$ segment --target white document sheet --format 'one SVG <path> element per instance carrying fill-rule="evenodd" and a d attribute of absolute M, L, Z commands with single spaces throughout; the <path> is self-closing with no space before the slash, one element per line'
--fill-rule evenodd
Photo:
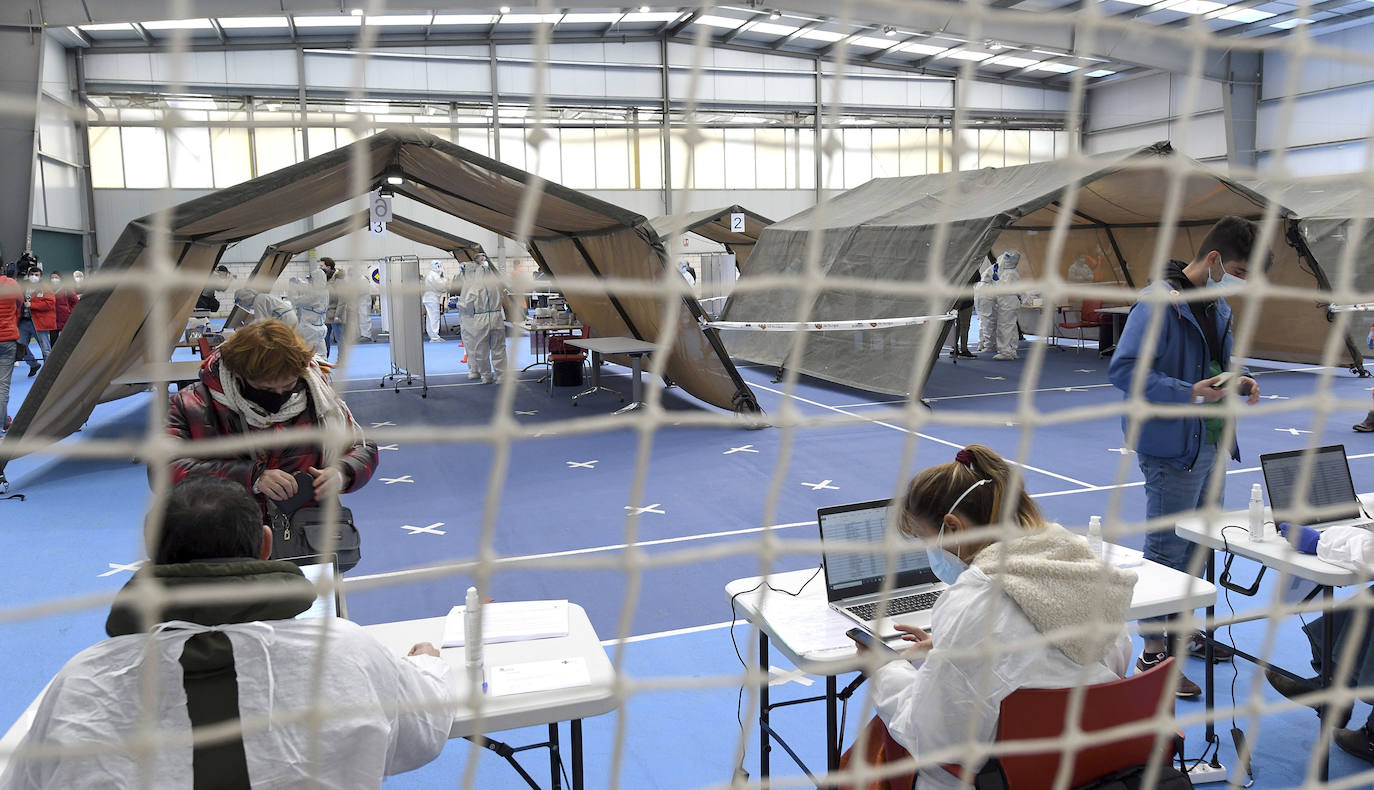
<path fill-rule="evenodd" d="M 482 643 L 487 644 L 568 636 L 569 629 L 568 600 L 549 600 L 487 603 L 483 606 L 482 625 Z M 464 630 L 464 617 L 467 607 L 459 605 L 452 608 L 446 618 L 442 648 L 462 647 L 465 643 Z"/>
<path fill-rule="evenodd" d="M 1103 543 L 1105 561 L 1118 568 L 1140 567 L 1143 563 L 1143 552 L 1131 548 L 1108 543 Z"/>
<path fill-rule="evenodd" d="M 490 667 L 486 669 L 486 693 L 490 696 L 502 696 L 560 689 L 589 685 L 591 681 L 585 659 L 580 656 L 566 658 Z"/>

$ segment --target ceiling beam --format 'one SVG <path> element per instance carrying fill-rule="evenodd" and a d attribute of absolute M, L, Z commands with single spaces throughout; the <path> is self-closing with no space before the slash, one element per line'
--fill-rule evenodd
<path fill-rule="evenodd" d="M 670 38 L 678 35 L 691 24 L 697 20 L 702 14 L 702 10 L 698 8 L 690 12 L 688 17 L 678 22 L 663 34 Z"/>
<path fill-rule="evenodd" d="M 717 38 L 718 43 L 729 43 L 734 40 L 747 30 L 746 29 L 756 22 L 766 19 L 770 14 L 766 11 L 761 11 L 755 13 L 746 19 L 742 25 Z"/>
<path fill-rule="evenodd" d="M 826 24 L 831 21 L 829 18 L 821 18 L 803 25 L 793 32 L 788 34 L 769 45 L 771 49 L 778 50 L 802 36 L 803 33 L 821 28 Z"/>

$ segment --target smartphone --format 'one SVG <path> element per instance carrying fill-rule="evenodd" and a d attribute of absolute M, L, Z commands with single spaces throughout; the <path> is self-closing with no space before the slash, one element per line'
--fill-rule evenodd
<path fill-rule="evenodd" d="M 1210 385 L 1212 389 L 1222 389 L 1228 384 L 1233 377 L 1232 373 L 1226 372 L 1220 374 L 1215 378 L 1214 382 Z"/>
<path fill-rule="evenodd" d="M 889 646 L 886 642 L 870 632 L 860 627 L 855 627 L 847 630 L 846 635 L 856 642 L 873 650 L 893 655 L 900 655 L 900 651 L 898 651 Z"/>

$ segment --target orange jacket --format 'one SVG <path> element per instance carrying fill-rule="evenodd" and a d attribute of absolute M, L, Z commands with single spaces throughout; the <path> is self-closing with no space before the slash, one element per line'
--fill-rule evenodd
<path fill-rule="evenodd" d="M 43 288 L 32 294 L 28 301 L 35 329 L 42 331 L 49 331 L 57 329 L 56 310 L 56 302 L 53 291 Z"/>

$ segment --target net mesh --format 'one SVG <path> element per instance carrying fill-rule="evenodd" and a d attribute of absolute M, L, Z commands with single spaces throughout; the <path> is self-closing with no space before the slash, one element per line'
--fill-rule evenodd
<path fill-rule="evenodd" d="M 1350 416 L 1371 406 L 1362 382 L 1348 371 L 1366 345 L 1368 313 L 1326 307 L 1367 303 L 1367 206 L 1374 181 L 1368 155 L 1347 154 L 1346 172 L 1325 181 L 1310 175 L 1301 103 L 1310 69 L 1369 70 L 1369 50 L 1292 25 L 1285 35 L 1235 36 L 1208 27 L 1224 8 L 1198 2 L 1175 25 L 1100 3 L 1010 10 L 1002 2 L 842 4 L 831 26 L 845 31 L 801 78 L 818 93 L 801 112 L 754 100 L 747 109 L 720 96 L 712 86 L 720 28 L 693 23 L 662 39 L 661 54 L 674 60 L 657 72 L 670 95 L 628 114 L 562 102 L 569 77 L 554 25 L 536 25 L 518 54 L 504 53 L 486 98 L 447 103 L 445 133 L 453 142 L 534 174 L 515 192 L 464 196 L 505 200 L 509 225 L 461 211 L 458 216 L 488 233 L 516 310 L 522 293 L 555 291 L 608 312 L 617 300 L 632 300 L 641 338 L 657 344 L 646 364 L 643 408 L 613 415 L 593 398 L 575 413 L 534 419 L 529 390 L 513 363 L 496 387 L 471 396 L 376 400 L 378 357 L 344 336 L 333 381 L 382 451 L 382 476 L 343 502 L 391 524 L 410 517 L 399 490 L 417 482 L 388 462 L 402 447 L 415 453 L 401 466 L 459 471 L 421 482 L 449 516 L 449 539 L 438 553 L 391 548 L 404 539 L 363 524 L 364 556 L 383 558 L 345 581 L 368 624 L 443 614 L 466 586 L 580 602 L 596 625 L 615 672 L 608 694 L 616 710 L 585 725 L 599 750 L 586 769 L 593 786 L 812 786 L 830 780 L 860 784 L 915 768 L 951 764 L 976 770 L 988 756 L 1051 750 L 1070 755 L 1132 734 L 1172 747 L 1174 731 L 1188 728 L 1189 763 L 1221 753 L 1233 784 L 1256 766 L 1255 786 L 1368 787 L 1374 771 L 1338 764 L 1326 780 L 1326 753 L 1343 722 L 1330 715 L 1319 725 L 1270 692 L 1260 670 L 1238 687 L 1229 668 L 1217 670 L 1214 705 L 1173 704 L 1172 692 L 1184 668 L 1180 655 L 1158 704 L 1138 720 L 1085 727 L 1093 665 L 1061 677 L 1069 694 L 1061 733 L 1016 743 L 992 742 L 969 711 L 925 713 L 947 745 L 880 767 L 856 760 L 839 777 L 826 771 L 827 754 L 871 733 L 872 698 L 860 691 L 843 743 L 822 731 L 820 710 L 771 714 L 774 727 L 802 730 L 804 772 L 771 745 L 771 777 L 758 776 L 760 713 L 771 681 L 876 672 L 880 656 L 797 656 L 802 673 L 787 676 L 787 645 L 760 661 L 759 610 L 782 630 L 802 585 L 815 592 L 819 546 L 807 507 L 884 496 L 900 497 L 919 470 L 942 463 L 967 444 L 990 444 L 1011 462 L 1010 486 L 1026 488 L 1051 520 L 1081 531 L 1089 513 L 1103 516 L 1103 539 L 1137 548 L 1149 531 L 1172 531 L 1179 520 L 1229 525 L 1215 536 L 1222 548 L 1244 539 L 1241 486 L 1257 481 L 1256 452 L 1334 444 Z M 1031 39 L 1047 30 L 1072 30 L 1070 50 L 1035 56 L 1047 63 L 1087 63 L 1123 43 L 1183 53 L 1162 119 L 1177 152 L 1216 151 L 1216 111 L 1206 96 L 1218 57 L 1281 58 L 1280 85 L 1266 85 L 1260 131 L 1266 155 L 1232 162 L 1225 174 L 1181 155 L 1115 164 L 1116 190 L 1096 183 L 1109 135 L 1092 133 L 1091 67 L 1068 70 L 1060 112 L 1023 114 L 1006 131 L 1065 131 L 1039 169 L 967 172 L 987 159 L 986 115 L 970 99 L 984 59 L 944 60 L 958 71 L 939 83 L 952 91 L 948 112 L 892 111 L 859 156 L 843 85 L 873 76 L 864 39 L 931 14 L 958 22 L 967 52 L 1021 25 Z M 750 206 L 761 216 L 808 210 L 763 234 L 733 287 L 725 321 L 797 323 L 939 316 L 972 297 L 985 253 L 1024 253 L 1020 280 L 980 286 L 978 297 L 1037 307 L 1021 313 L 1020 361 L 992 371 L 941 357 L 952 322 L 724 336 L 701 328 L 700 288 L 677 272 L 682 236 L 631 222 L 637 244 L 653 253 L 630 261 L 610 235 L 574 239 L 540 221 L 552 181 L 577 181 L 558 144 L 619 134 L 632 163 L 621 186 L 597 193 L 640 213 L 685 215 L 735 201 L 722 199 L 732 160 L 730 128 L 753 128 L 753 156 L 785 171 L 775 205 Z M 1139 356 L 1150 359 L 1170 310 L 1186 310 L 1187 295 L 1139 287 L 1163 277 L 1170 258 L 1189 260 L 1206 228 L 1223 213 L 1242 213 L 1260 225 L 1249 279 L 1216 291 L 1237 304 L 1231 374 L 1250 366 L 1265 396 L 1257 405 L 1234 393 L 1215 406 L 1150 399 L 1148 370 L 1133 371 L 1125 395 L 1103 381 L 1107 365 L 1057 327 L 1090 302 L 1154 306 Z M 1173 636 L 1209 628 L 1262 659 L 1309 675 L 1294 618 L 1351 614 L 1334 656 L 1331 687 L 1304 698 L 1313 703 L 1356 708 L 1369 691 L 1360 672 L 1367 643 L 1367 565 L 1330 566 L 1316 580 L 1339 580 L 1335 597 L 1302 595 L 1282 563 L 1252 597 L 1218 590 L 1215 617 L 1203 617 L 1213 587 L 1198 580 L 1174 591 L 1197 604 L 1167 626 Z M 137 459 L 147 465 L 151 496 L 113 511 L 140 521 L 144 507 L 167 496 L 174 458 L 214 457 L 273 446 L 272 438 L 174 442 L 166 435 L 167 403 L 161 396 L 138 400 L 141 422 L 107 406 L 95 408 L 88 430 L 62 438 L 45 432 L 14 432 L 0 444 L 15 489 L 42 488 L 52 474 Z M 85 279 L 84 297 L 105 310 L 138 316 L 139 362 L 164 362 L 215 261 L 246 276 L 259 252 L 243 256 L 173 234 L 175 210 L 149 213 L 138 266 L 108 260 Z M 370 108 L 374 71 L 395 55 L 372 23 L 347 33 L 354 53 L 332 53 L 338 90 L 300 86 L 311 112 L 284 117 L 255 103 L 206 134 L 207 148 L 246 130 L 296 139 L 290 164 L 327 128 L 340 148 L 388 126 L 386 112 Z M 1218 447 L 1240 440 L 1242 461 L 1214 465 L 1201 502 L 1184 513 L 1145 519 L 1137 446 L 1150 417 L 1223 417 Z M 116 118 L 94 118 L 83 110 L 95 180 L 110 177 L 109 134 L 123 135 L 119 184 L 135 190 L 140 176 L 130 140 L 155 131 L 168 160 L 156 205 L 172 206 L 187 194 L 174 188 L 194 154 L 184 148 L 208 123 L 172 109 L 139 117 L 113 89 L 97 106 Z M 155 715 L 166 692 L 155 672 L 142 675 L 137 722 L 121 739 L 85 744 L 29 744 L 24 760 L 132 753 L 144 784 L 155 784 L 159 756 L 187 750 L 188 736 Z M 326 701 L 332 628 L 323 628 L 312 655 L 304 706 L 195 731 L 197 741 L 301 725 L 312 735 L 304 760 L 313 766 L 328 753 L 324 724 L 357 712 Z M 659 386 L 676 349 L 700 358 L 722 343 L 737 356 L 738 374 L 763 411 L 734 411 Z M 940 645 L 945 662 L 993 668 L 1042 654 L 1047 642 L 1082 635 L 1109 644 L 1122 625 L 1070 621 L 1025 641 L 979 634 L 976 646 Z M 105 611 L 115 591 L 13 593 L 0 617 L 10 628 Z M 166 77 L 140 100 L 188 96 L 202 86 L 202 53 L 190 31 L 173 30 L 155 47 Z M 736 662 L 720 638 L 698 667 L 663 673 L 646 650 L 724 624 L 727 583 Z M 380 167 L 367 144 L 352 146 L 345 189 L 339 190 L 343 217 L 366 211 Z M 339 302 L 366 301 L 378 246 L 363 233 L 350 233 Z M 499 786 L 478 742 L 452 743 L 462 787 Z M 689 577 L 700 611 L 670 613 L 671 633 L 647 627 L 673 603 L 652 588 Z M 712 717 L 706 726 L 731 733 L 699 754 L 673 729 L 675 717 Z M 542 541 L 509 541 L 510 532 L 559 532 L 562 513 L 593 520 L 598 529 Z M 541 254 L 617 261 L 607 272 L 580 266 L 536 278 Z M 971 542 L 1020 536 L 1011 498 Z M 889 158 L 920 163 L 923 173 L 839 193 L 880 173 Z M 903 552 L 926 548 L 899 534 L 893 519 L 879 545 L 889 569 Z M 760 26 L 766 12 L 716 8 L 686 9 L 691 19 L 746 18 Z M 150 619 L 164 601 L 191 595 L 149 585 L 135 592 Z M 458 718 L 503 721 L 479 694 L 458 705 Z M 1364 13 L 1304 1 L 1278 19 Z M 965 679 L 984 706 L 1003 680 L 996 670 Z M 497 43 L 432 58 L 465 66 L 496 54 Z M 1203 742 L 1200 727 L 1244 728 L 1245 743 Z M 10 523 L 41 524 L 50 505 L 40 493 Z M 816 483 L 831 443 L 849 468 Z M 1305 463 L 1296 481 L 1299 501 L 1324 482 Z M 1368 454 L 1351 444 L 1356 490 L 1362 490 Z M 618 165 L 595 163 L 599 184 L 619 185 Z M 365 3 L 364 19 L 405 11 L 378 0 Z M 307 119 L 328 101 L 343 101 L 318 128 Z M 350 435 L 318 429 L 314 440 L 346 447 Z M 1001 165 L 1029 164 L 1003 137 Z M 69 339 L 53 358 L 75 366 L 80 352 Z M 252 235 L 267 245 L 298 234 L 284 229 Z M 1066 760 L 1046 787 L 1074 785 Z M 1187 572 L 1202 577 L 1208 554 L 1193 553 Z M 1155 749 L 1146 787 L 1169 762 Z M 167 17 L 190 16 L 190 3 L 168 2 Z M 258 153 L 246 173 L 263 173 L 272 164 Z M 830 546 L 837 551 L 871 552 L 873 544 Z M 1104 221 L 1095 212 L 1116 205 L 1123 216 Z M 866 211 L 855 211 L 855 194 L 871 195 Z M 1140 622 L 1140 633 L 1158 633 L 1159 623 Z M 1239 578 L 1259 569 L 1238 561 Z"/>

